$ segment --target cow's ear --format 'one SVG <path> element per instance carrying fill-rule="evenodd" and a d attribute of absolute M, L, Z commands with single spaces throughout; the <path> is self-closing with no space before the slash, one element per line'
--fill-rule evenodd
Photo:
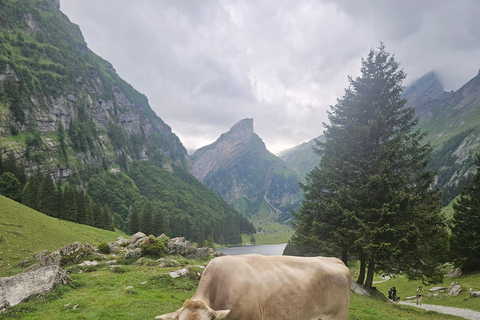
<path fill-rule="evenodd" d="M 215 311 L 215 320 L 219 320 L 226 319 L 230 312 L 230 310 L 218 310 L 220 311 Z"/>
<path fill-rule="evenodd" d="M 178 320 L 178 309 L 176 312 L 162 315 L 160 316 L 155 317 L 155 319 L 160 320 Z"/>

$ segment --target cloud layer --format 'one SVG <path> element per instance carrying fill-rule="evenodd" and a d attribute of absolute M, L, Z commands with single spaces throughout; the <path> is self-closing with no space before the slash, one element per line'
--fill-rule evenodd
<path fill-rule="evenodd" d="M 237 1 L 215 0 L 204 1 L 192 0 L 173 1 L 161 0 L 61 0 L 61 9 L 73 22 L 79 25 L 90 48 L 105 59 L 112 63 L 121 77 L 147 96 L 153 109 L 178 135 L 187 149 L 194 150 L 212 142 L 235 123 L 243 118 L 254 118 L 256 131 L 273 153 L 313 138 L 323 133 L 322 122 L 327 121 L 327 110 L 343 93 L 349 75 L 355 77 L 359 74 L 361 57 L 365 57 L 370 49 L 383 41 L 390 52 L 394 53 L 408 75 L 407 83 L 434 69 L 443 80 L 446 90 L 457 89 L 475 75 L 480 67 L 480 29 L 477 24 L 480 8 L 476 0 L 447 1 L 443 0 L 418 1 L 350 0 L 249 0 Z"/>

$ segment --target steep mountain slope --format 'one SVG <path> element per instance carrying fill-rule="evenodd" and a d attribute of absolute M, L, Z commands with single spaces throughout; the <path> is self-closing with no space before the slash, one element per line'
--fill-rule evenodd
<path fill-rule="evenodd" d="M 287 150 L 280 152 L 278 156 L 284 161 L 288 168 L 295 172 L 298 175 L 300 182 L 305 182 L 305 177 L 313 168 L 319 164 L 320 160 L 320 156 L 314 152 L 314 147 L 316 147 L 316 140 L 324 141 L 323 135 L 318 137 Z"/>
<path fill-rule="evenodd" d="M 0 97 L 0 137 L 11 136 L 7 143 L 1 143 L 5 149 L 15 150 L 18 158 L 25 156 L 29 163 L 53 166 L 60 165 L 67 168 L 83 167 L 88 164 L 99 165 L 103 162 L 122 165 L 126 159 L 152 159 L 167 169 L 180 165 L 187 168 L 188 163 L 185 149 L 171 130 L 151 109 L 145 96 L 139 93 L 117 75 L 111 64 L 99 57 L 89 50 L 78 27 L 69 22 L 68 18 L 59 10 L 59 2 L 52 0 L 31 0 L 25 1 L 5 0 L 0 3 Z M 57 135 L 61 127 L 68 131 L 72 149 L 63 149 Z M 42 141 L 34 143 L 28 137 L 38 131 L 42 136 Z M 68 176 L 73 173 L 68 170 L 63 175 Z M 48 156 L 42 151 L 49 151 Z"/>
<path fill-rule="evenodd" d="M 442 189 L 444 195 L 443 200 L 445 205 L 458 195 L 461 187 L 470 181 L 475 171 L 473 158 L 474 154 L 480 151 L 480 73 L 456 91 L 444 95 L 439 99 L 426 102 L 418 108 L 420 115 L 420 125 L 422 129 L 428 132 L 427 141 L 431 141 L 434 151 L 431 162 L 429 167 L 439 173 L 435 184 Z"/>
<path fill-rule="evenodd" d="M 290 211 L 298 206 L 301 196 L 295 173 L 287 169 L 283 161 L 268 151 L 263 142 L 253 131 L 253 119 L 244 119 L 235 124 L 227 133 L 222 134 L 220 138 L 212 144 L 197 150 L 191 157 L 193 174 L 208 187 L 232 205 L 239 211 L 249 217 L 258 216 L 269 217 L 276 217 L 282 221 L 290 218 Z"/>
<path fill-rule="evenodd" d="M 6 158 L 11 153 L 29 175 L 37 169 L 52 176 L 57 181 L 66 182 L 86 192 L 91 198 L 112 210 L 115 227 L 134 232 L 149 229 L 156 232 L 165 232 L 170 236 L 185 236 L 190 240 L 211 236 L 217 241 L 237 244 L 241 239 L 240 232 L 250 233 L 253 227 L 247 220 L 192 176 L 186 151 L 177 136 L 151 109 L 147 98 L 119 77 L 111 64 L 98 56 L 88 48 L 78 26 L 72 24 L 60 10 L 59 0 L 0 0 L 0 157 Z M 139 216 L 140 224 L 131 223 L 132 212 Z M 150 192 L 154 187 L 157 194 Z M 155 216 L 160 218 L 154 223 Z"/>

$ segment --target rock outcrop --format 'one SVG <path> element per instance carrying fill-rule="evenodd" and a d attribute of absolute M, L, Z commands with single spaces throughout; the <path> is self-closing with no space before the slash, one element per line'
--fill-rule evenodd
<path fill-rule="evenodd" d="M 35 295 L 43 295 L 53 290 L 56 285 L 66 284 L 69 279 L 68 274 L 60 267 L 66 264 L 72 264 L 77 263 L 83 259 L 86 255 L 97 257 L 98 260 L 106 260 L 109 258 L 99 252 L 88 244 L 82 244 L 78 241 L 61 248 L 50 254 L 46 251 L 42 251 L 34 256 L 38 262 L 25 269 L 23 272 L 12 277 L 0 278 L 0 311 L 5 308 L 15 305 Z M 194 248 L 189 241 L 182 237 L 169 240 L 164 234 L 156 238 L 166 244 L 165 253 L 180 255 L 191 258 L 215 257 L 223 254 L 215 252 L 212 248 Z M 143 253 L 141 247 L 148 238 L 144 233 L 138 232 L 128 239 L 121 237 L 117 238 L 116 241 L 109 243 L 109 247 L 115 247 L 117 252 L 124 252 L 123 259 L 141 259 L 136 263 L 140 264 L 143 263 L 142 259 Z M 179 262 L 166 258 L 161 258 L 156 261 L 160 267 L 171 266 L 182 266 Z M 78 264 L 78 267 L 94 267 L 100 264 L 97 260 L 86 260 Z M 114 260 L 105 262 L 109 269 L 121 269 L 122 265 L 116 265 L 117 261 Z M 181 269 L 175 276 L 186 276 L 189 272 L 185 269 Z M 30 260 L 30 256 L 23 261 L 27 264 Z"/>
<path fill-rule="evenodd" d="M 69 278 L 65 271 L 57 265 L 52 265 L 48 266 L 42 267 L 30 271 L 21 273 L 13 276 L 12 277 L 0 278 L 0 310 L 1 310 L 9 306 L 13 306 L 35 295 L 43 295 L 52 291 L 56 285 L 62 285 L 66 284 Z"/>

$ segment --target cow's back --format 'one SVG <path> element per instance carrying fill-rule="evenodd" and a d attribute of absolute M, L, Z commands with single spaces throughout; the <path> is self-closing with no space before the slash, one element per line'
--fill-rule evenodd
<path fill-rule="evenodd" d="M 339 259 L 319 257 L 264 256 L 258 255 L 243 255 L 239 256 L 226 256 L 213 259 L 205 270 L 196 293 L 192 299 L 202 299 L 215 310 L 231 309 L 229 320 L 254 319 L 272 320 L 293 319 L 317 319 L 321 316 L 325 319 L 348 319 L 348 301 L 350 289 L 350 272 Z"/>

